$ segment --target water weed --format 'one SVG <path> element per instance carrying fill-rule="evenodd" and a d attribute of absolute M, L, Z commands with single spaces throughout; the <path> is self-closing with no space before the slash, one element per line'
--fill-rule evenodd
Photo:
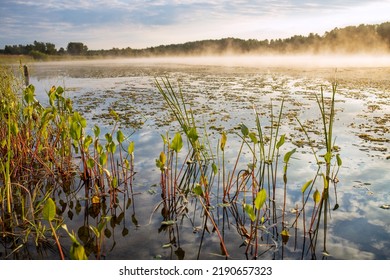
<path fill-rule="evenodd" d="M 285 108 L 288 98 L 273 99 L 268 106 L 252 106 L 252 117 L 228 130 L 221 125 L 217 132 L 197 115 L 198 108 L 180 87 L 174 87 L 168 79 L 155 80 L 156 89 L 162 98 L 165 112 L 174 121 L 161 136 L 161 148 L 152 160 L 159 173 L 159 181 L 147 197 L 154 201 L 157 193 L 161 194 L 153 208 L 148 226 L 156 224 L 152 218 L 157 216 L 158 233 L 164 233 L 168 239 L 161 242 L 161 249 L 170 251 L 170 258 L 184 259 L 186 255 L 182 240 L 184 229 L 198 235 L 196 258 L 201 259 L 207 254 L 226 259 L 233 258 L 232 253 L 239 250 L 246 259 L 273 258 L 285 258 L 286 248 L 294 242 L 294 247 L 301 246 L 301 258 L 316 258 L 318 239 L 323 237 L 322 250 L 327 255 L 326 241 L 328 232 L 331 190 L 334 187 L 335 204 L 333 210 L 338 208 L 336 187 L 338 182 L 338 173 L 342 164 L 334 134 L 336 84 L 332 88 L 331 98 L 326 98 L 322 87 L 316 99 L 321 121 L 321 131 L 313 136 L 297 115 L 294 121 L 306 138 L 306 145 L 294 147 L 294 139 L 288 134 L 292 122 L 287 122 Z M 121 224 L 121 236 L 130 235 L 129 226 L 143 230 L 145 213 L 136 212 L 135 204 L 142 200 L 133 185 L 135 181 L 135 141 L 121 127 L 121 115 L 113 109 L 107 111 L 112 123 L 109 128 L 89 123 L 86 116 L 75 110 L 63 87 L 53 87 L 47 92 L 48 106 L 36 101 L 34 85 L 15 85 L 15 79 L 3 68 L 1 115 L 1 152 L 0 203 L 2 240 L 10 249 L 6 257 L 17 256 L 33 241 L 37 248 L 48 243 L 53 253 L 50 257 L 64 259 L 104 259 L 115 247 L 116 231 Z M 291 178 L 297 162 L 302 160 L 302 149 L 310 150 L 315 160 L 316 170 L 308 174 L 298 189 L 299 195 L 297 202 L 289 197 L 296 184 Z M 66 223 L 76 215 L 85 217 L 75 232 Z M 236 231 L 234 243 L 227 232 Z M 112 239 L 112 248 L 107 248 L 107 239 Z M 133 211 L 127 223 L 127 211 Z M 324 145 L 314 145 L 317 140 Z M 307 162 L 308 169 L 313 165 Z M 237 242 L 241 244 L 237 250 Z"/>

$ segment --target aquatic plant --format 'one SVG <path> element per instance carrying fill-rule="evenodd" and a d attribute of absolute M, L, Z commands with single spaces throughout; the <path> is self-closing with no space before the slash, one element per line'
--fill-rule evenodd
<path fill-rule="evenodd" d="M 110 209 L 118 205 L 118 194 L 132 192 L 132 180 L 134 173 L 134 143 L 124 136 L 123 132 L 114 126 L 112 132 L 105 135 L 105 141 L 99 140 L 100 128 L 94 126 L 94 137 L 86 135 L 87 121 L 79 112 L 73 110 L 72 101 L 65 97 L 65 90 L 61 87 L 52 86 L 47 95 L 49 105 L 43 106 L 35 97 L 35 87 L 31 84 L 24 86 L 10 68 L 0 67 L 1 80 L 0 85 L 0 135 L 1 139 L 0 148 L 0 227 L 3 237 L 12 245 L 14 254 L 28 244 L 29 240 L 33 238 L 37 247 L 39 243 L 48 239 L 50 231 L 62 260 L 65 258 L 57 232 L 64 221 L 55 219 L 58 202 L 64 208 L 65 203 L 60 199 L 56 200 L 57 194 L 62 191 L 69 194 L 71 182 L 76 179 L 80 179 L 84 182 L 86 198 L 91 200 L 92 204 L 99 205 L 108 193 L 110 197 Z M 101 236 L 101 227 L 97 226 L 98 231 L 91 227 L 97 238 L 97 252 L 100 252 Z M 43 220 L 49 224 L 49 230 L 42 224 Z M 80 152 L 80 163 L 76 160 Z M 117 148 L 119 148 L 119 158 L 117 158 Z M 74 242 L 73 250 L 78 245 Z M 113 111 L 112 116 L 117 117 Z M 115 134 L 117 142 L 113 139 Z"/>
<path fill-rule="evenodd" d="M 162 176 L 163 197 L 174 197 L 179 193 L 187 201 L 189 193 L 194 193 L 202 205 L 205 216 L 210 219 L 220 239 L 222 254 L 228 256 L 223 235 L 225 225 L 224 221 L 228 210 L 232 214 L 236 222 L 238 232 L 242 236 L 246 248 L 245 253 L 255 258 L 273 248 L 282 239 L 282 257 L 284 250 L 284 245 L 288 242 L 290 235 L 290 226 L 287 220 L 288 171 L 291 157 L 297 152 L 296 148 L 286 152 L 283 158 L 283 172 L 279 174 L 278 166 L 280 161 L 281 149 L 286 143 L 286 135 L 280 132 L 283 120 L 284 98 L 280 103 L 278 116 L 274 118 L 273 105 L 271 101 L 270 123 L 268 127 L 263 126 L 260 116 L 255 108 L 255 129 L 250 129 L 244 124 L 240 124 L 239 128 L 241 133 L 233 133 L 234 140 L 241 139 L 241 144 L 237 147 L 235 159 L 230 158 L 227 165 L 225 154 L 228 141 L 228 135 L 226 131 L 222 131 L 214 153 L 211 142 L 207 139 L 207 131 L 202 135 L 198 133 L 196 118 L 190 105 L 184 99 L 184 95 L 180 89 L 176 93 L 168 80 L 163 80 L 164 89 L 160 83 L 156 82 L 159 91 L 163 96 L 166 103 L 188 139 L 190 149 L 182 164 L 178 164 L 178 153 L 182 147 L 183 141 L 179 132 L 174 135 L 172 143 L 168 136 L 163 136 L 163 141 L 166 148 L 156 160 L 156 165 L 160 168 Z M 301 189 L 302 197 L 302 206 L 294 206 L 295 217 L 291 226 L 297 230 L 298 220 L 301 216 L 305 236 L 308 231 L 314 255 L 320 225 L 324 226 L 324 249 L 326 253 L 326 235 L 328 219 L 328 193 L 330 181 L 337 185 L 337 175 L 341 162 L 340 155 L 333 155 L 334 150 L 333 129 L 335 112 L 334 105 L 336 89 L 334 85 L 328 114 L 325 104 L 322 87 L 321 94 L 317 99 L 323 124 L 323 135 L 326 144 L 325 165 L 325 172 L 321 172 L 322 164 L 313 146 L 310 146 L 319 168 L 313 179 L 306 182 Z M 309 231 L 306 226 L 306 211 L 308 200 L 318 176 L 323 177 L 324 184 L 322 194 L 317 189 L 314 193 L 314 205 L 311 213 Z M 193 180 L 191 184 L 188 180 L 178 178 L 177 174 L 190 174 L 182 171 L 184 167 L 187 172 L 194 162 L 198 164 L 196 175 L 191 174 Z M 222 226 L 219 219 L 211 219 L 214 215 L 211 209 L 223 208 Z M 168 213 L 178 213 L 183 204 L 175 204 L 168 207 Z M 264 248 L 261 242 L 267 235 L 272 241 L 261 253 L 258 248 Z M 336 158 L 337 170 L 331 175 L 331 161 L 332 157 Z M 308 143 L 313 143 L 298 117 L 297 120 L 308 138 Z M 251 158 L 249 162 L 243 157 L 244 151 L 249 151 Z M 283 190 L 283 198 L 277 197 L 278 189 L 282 185 Z M 206 139 L 207 145 L 200 145 L 199 139 Z M 212 199 L 213 188 L 216 188 L 216 199 Z M 191 192 L 180 192 L 183 187 Z M 278 178 L 282 178 L 282 184 L 278 183 Z M 247 168 L 241 168 L 245 161 Z M 281 213 L 278 209 L 277 205 L 281 205 Z M 203 234 L 207 227 L 204 223 Z M 177 217 L 169 217 L 174 221 Z M 165 189 L 171 184 L 172 188 Z M 172 155 L 176 155 L 174 161 Z M 205 155 L 217 155 L 210 157 Z M 214 181 L 216 175 L 218 180 Z"/>

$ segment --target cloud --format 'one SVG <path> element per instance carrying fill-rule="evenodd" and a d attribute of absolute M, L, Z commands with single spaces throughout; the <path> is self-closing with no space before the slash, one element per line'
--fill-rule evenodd
<path fill-rule="evenodd" d="M 34 40 L 48 41 L 63 45 L 70 41 L 77 39 L 84 39 L 85 43 L 95 49 L 111 46 L 122 47 L 141 47 L 197 40 L 233 37 L 261 39 L 283 38 L 298 34 L 306 34 L 310 32 L 323 32 L 338 25 L 361 23 L 379 21 L 388 17 L 383 11 L 388 11 L 390 1 L 375 2 L 366 0 L 341 2 L 336 0 L 320 1 L 284 0 L 280 1 L 272 0 L 250 1 L 243 0 L 231 1 L 159 0 L 155 1 L 127 0 L 101 0 L 93 1 L 71 0 L 66 1 L 54 0 L 19 0 L 13 1 L 5 0 L 0 10 L 1 26 L 0 46 L 4 44 L 30 43 Z"/>

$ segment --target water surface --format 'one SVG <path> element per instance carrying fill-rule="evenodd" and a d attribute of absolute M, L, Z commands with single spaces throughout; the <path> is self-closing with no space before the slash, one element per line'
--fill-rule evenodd
<path fill-rule="evenodd" d="M 389 124 L 390 106 L 390 66 L 382 61 L 381 67 L 374 67 L 372 61 L 361 66 L 341 60 L 326 64 L 304 63 L 283 65 L 279 57 L 275 65 L 267 61 L 255 64 L 246 59 L 240 64 L 238 59 L 223 64 L 204 59 L 189 62 L 180 59 L 147 61 L 135 60 L 94 61 L 57 63 L 38 63 L 30 66 L 31 82 L 35 85 L 38 98 L 44 102 L 46 93 L 52 85 L 63 86 L 75 105 L 89 121 L 89 129 L 96 123 L 108 132 L 113 122 L 108 116 L 109 109 L 116 110 L 121 117 L 120 127 L 135 143 L 135 167 L 134 196 L 123 200 L 123 206 L 111 211 L 111 215 L 115 217 L 107 228 L 104 244 L 104 257 L 108 259 L 219 259 L 223 258 L 218 237 L 210 228 L 208 232 L 201 231 L 202 219 L 196 199 L 189 199 L 189 209 L 195 210 L 171 227 L 162 227 L 163 216 L 158 206 L 161 201 L 160 174 L 155 163 L 163 147 L 161 135 L 176 133 L 180 129 L 169 113 L 155 85 L 156 80 L 168 78 L 176 89 L 181 88 L 194 113 L 200 126 L 205 126 L 211 142 L 216 146 L 222 130 L 228 132 L 228 155 L 233 162 L 240 144 L 235 133 L 240 133 L 238 126 L 243 122 L 250 130 L 255 128 L 254 108 L 259 112 L 265 126 L 270 123 L 271 106 L 274 113 L 278 113 L 282 98 L 285 106 L 280 131 L 285 134 L 288 144 L 282 147 L 281 155 L 294 148 L 298 149 L 289 165 L 287 209 L 292 209 L 301 202 L 300 190 L 303 184 L 312 177 L 316 170 L 315 159 L 307 146 L 302 145 L 306 140 L 296 118 L 307 125 L 313 138 L 319 137 L 321 122 L 315 96 L 323 88 L 326 97 L 330 97 L 332 81 L 338 80 L 336 100 L 335 140 L 343 161 L 338 177 L 337 194 L 338 209 L 330 212 L 326 241 L 327 254 L 323 254 L 321 244 L 315 254 L 307 254 L 309 241 L 303 239 L 302 227 L 290 229 L 294 234 L 286 245 L 277 237 L 264 233 L 265 244 L 259 259 L 308 259 L 313 258 L 346 259 L 390 259 L 390 238 L 390 213 L 385 206 L 390 204 L 389 190 L 390 176 L 389 172 L 390 138 Z M 223 232 L 231 259 L 246 259 L 244 240 L 238 233 L 232 210 L 217 206 L 213 211 Z M 63 211 L 66 224 L 83 238 L 82 227 L 92 223 L 98 218 L 86 212 L 83 192 L 79 191 L 67 198 Z M 251 155 L 247 152 L 241 159 L 242 168 L 246 168 Z M 294 211 L 288 211 L 288 219 L 291 225 L 295 217 Z M 80 203 L 81 211 L 71 207 L 71 201 Z M 282 181 L 280 177 L 278 191 L 282 195 Z M 336 203 L 333 195 L 330 202 L 331 210 Z"/>

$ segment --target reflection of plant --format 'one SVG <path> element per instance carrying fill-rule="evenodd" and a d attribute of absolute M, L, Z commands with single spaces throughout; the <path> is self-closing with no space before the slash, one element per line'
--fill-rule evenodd
<path fill-rule="evenodd" d="M 282 211 L 279 215 L 276 205 L 280 202 L 277 193 L 279 172 L 278 167 L 281 147 L 286 143 L 286 135 L 280 133 L 284 100 L 281 102 L 278 116 L 275 120 L 271 105 L 271 121 L 269 127 L 264 127 L 256 110 L 256 128 L 253 132 L 244 124 L 240 125 L 241 134 L 236 134 L 242 141 L 238 149 L 236 158 L 227 165 L 226 157 L 228 137 L 227 132 L 222 132 L 216 153 L 212 152 L 211 144 L 207 141 L 207 145 L 199 145 L 201 136 L 198 132 L 193 111 L 185 101 L 181 89 L 176 94 L 168 80 L 163 82 L 163 86 L 157 82 L 157 86 L 171 112 L 179 123 L 183 133 L 187 136 L 189 147 L 188 155 L 184 157 L 184 164 L 178 164 L 178 154 L 183 146 L 183 142 L 181 133 L 176 133 L 171 141 L 168 136 L 163 138 L 165 149 L 156 160 L 156 164 L 161 171 L 161 184 L 163 188 L 163 197 L 176 202 L 167 207 L 166 213 L 183 213 L 177 210 L 182 208 L 184 203 L 178 203 L 175 199 L 177 195 L 183 196 L 187 202 L 187 194 L 193 193 L 200 203 L 207 219 L 211 222 L 221 241 L 222 254 L 228 256 L 223 234 L 225 225 L 219 225 L 219 221 L 214 218 L 213 210 L 222 207 L 224 222 L 227 209 L 235 216 L 238 231 L 245 241 L 247 254 L 251 253 L 255 258 L 260 254 L 259 247 L 264 235 L 270 235 L 272 242 L 268 248 L 277 247 L 279 236 L 283 240 L 283 245 L 287 243 L 291 234 L 289 230 L 287 203 L 288 173 L 291 158 L 296 152 L 296 148 L 285 153 L 283 160 L 284 165 L 282 174 L 283 184 Z M 314 191 L 314 208 L 312 212 L 309 230 L 311 234 L 311 240 L 315 243 L 318 236 L 319 220 L 324 215 L 324 231 L 326 240 L 326 235 L 328 192 L 330 182 L 337 183 L 337 175 L 341 162 L 339 155 L 335 156 L 338 169 L 330 175 L 334 148 L 332 141 L 334 117 L 334 95 L 337 88 L 333 87 L 329 117 L 325 113 L 325 104 L 322 89 L 321 98 L 317 99 L 323 121 L 327 151 L 324 157 L 326 165 L 326 171 L 322 174 L 317 172 L 314 179 L 309 180 L 302 188 L 302 204 L 301 209 L 296 205 L 294 209 L 295 219 L 293 225 L 297 226 L 299 216 L 303 217 L 304 236 L 306 236 L 306 207 L 310 193 L 316 181 L 317 175 L 322 175 L 324 184 L 322 196 L 318 191 Z M 251 158 L 245 169 L 241 169 L 244 151 L 249 151 Z M 211 195 L 213 186 L 217 186 L 216 195 L 217 208 L 212 205 Z M 165 221 L 175 223 L 177 216 L 169 216 Z M 311 147 L 314 155 L 319 165 L 321 164 L 313 147 Z M 217 154 L 217 158 L 205 156 L 210 154 Z M 221 180 L 213 181 L 216 175 L 220 176 Z M 281 228 L 277 227 L 281 215 Z M 208 226 L 204 223 L 203 233 Z M 188 171 L 196 170 L 195 174 Z M 182 192 L 188 189 L 192 192 Z M 314 229 L 316 219 L 317 223 Z"/>
<path fill-rule="evenodd" d="M 337 176 L 342 163 L 341 157 L 338 152 L 337 154 L 338 148 L 335 144 L 333 132 L 335 113 L 335 97 L 337 90 L 337 84 L 335 81 L 332 85 L 332 92 L 330 100 L 325 100 L 323 88 L 322 86 L 320 96 L 316 96 L 316 100 L 320 111 L 323 128 L 322 134 L 325 145 L 325 153 L 322 157 L 324 158 L 325 162 L 320 161 L 318 156 L 312 144 L 313 142 L 304 126 L 297 118 L 297 120 L 306 136 L 311 149 L 318 165 L 318 169 L 315 177 L 304 184 L 302 188 L 302 207 L 301 211 L 305 218 L 305 206 L 316 181 L 318 176 L 323 178 L 323 184 L 322 193 L 317 189 L 314 191 L 313 196 L 314 206 L 310 223 L 309 232 L 313 245 L 311 246 L 314 253 L 321 224 L 323 227 L 323 251 L 326 256 L 328 253 L 326 247 L 327 231 L 329 212 L 330 208 L 329 193 L 329 189 L 332 184 L 335 190 L 335 195 L 336 203 L 333 210 L 336 210 L 339 206 L 337 202 L 337 198 L 336 187 L 339 180 Z M 306 190 L 310 185 L 310 189 L 306 196 L 306 200 L 304 197 Z M 325 163 L 325 172 L 322 171 L 322 167 Z M 305 234 L 306 236 L 306 226 L 304 222 Z M 327 101 L 329 105 L 327 106 Z"/>
<path fill-rule="evenodd" d="M 168 80 L 163 80 L 162 84 L 156 81 L 157 88 L 168 106 L 178 122 L 188 142 L 188 153 L 185 159 L 185 164 L 181 165 L 186 169 L 181 178 L 177 177 L 177 169 L 183 169 L 177 166 L 178 153 L 183 147 L 183 141 L 180 134 L 176 134 L 171 143 L 169 140 L 163 137 L 164 143 L 167 147 L 167 153 L 161 152 L 159 159 L 156 160 L 156 164 L 160 169 L 162 173 L 162 188 L 167 190 L 168 197 L 166 199 L 174 201 L 178 192 L 184 194 L 180 196 L 185 202 L 190 191 L 197 195 L 205 216 L 204 224 L 206 228 L 208 222 L 211 223 L 220 240 L 222 254 L 228 256 L 228 254 L 222 235 L 212 214 L 209 209 L 211 204 L 210 195 L 210 180 L 213 180 L 215 169 L 209 173 L 208 165 L 211 160 L 204 145 L 201 143 L 200 136 L 198 129 L 192 110 L 187 109 L 188 105 L 184 100 L 184 96 L 181 89 L 177 94 Z M 175 152 L 175 160 L 171 161 L 171 153 Z M 175 170 L 171 171 L 172 165 L 175 161 Z M 174 203 L 176 208 L 178 204 Z"/>

